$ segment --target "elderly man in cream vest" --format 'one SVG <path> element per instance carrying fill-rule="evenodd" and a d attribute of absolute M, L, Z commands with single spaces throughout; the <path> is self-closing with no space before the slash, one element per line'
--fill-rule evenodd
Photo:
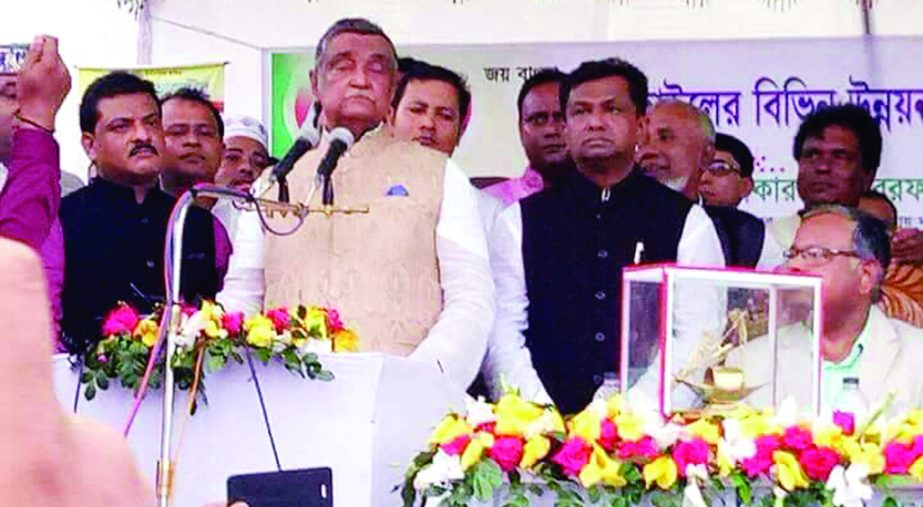
<path fill-rule="evenodd" d="M 310 215 L 292 236 L 265 235 L 265 307 L 292 306 L 302 303 L 334 306 L 358 330 L 361 350 L 392 353 L 423 361 L 444 372 L 450 381 L 463 390 L 474 380 L 484 354 L 494 315 L 493 288 L 484 233 L 481 226 L 474 191 L 465 175 L 446 155 L 411 142 L 398 140 L 380 127 L 387 115 L 396 78 L 396 54 L 393 44 L 379 27 L 364 19 L 344 19 L 336 22 L 322 37 L 317 48 L 315 68 L 311 73 L 312 90 L 320 105 L 322 126 L 327 130 L 345 126 L 358 140 L 339 161 L 332 178 L 337 206 L 369 207 L 368 213 L 322 215 Z M 324 136 L 319 147 L 302 158 L 287 177 L 292 202 L 305 202 L 309 197 L 317 168 L 330 143 Z M 269 226 L 283 229 L 285 219 L 278 218 Z M 319 205 L 321 192 L 317 192 L 310 204 Z"/>
<path fill-rule="evenodd" d="M 889 319 L 874 303 L 878 295 L 882 278 L 890 258 L 889 240 L 884 225 L 878 220 L 858 210 L 835 205 L 818 206 L 805 213 L 791 248 L 786 253 L 789 269 L 820 275 L 823 279 L 823 333 L 820 343 L 822 362 L 821 408 L 831 410 L 846 378 L 858 378 L 860 391 L 871 405 L 883 399 L 889 392 L 896 395 L 895 408 L 915 408 L 923 406 L 923 384 L 920 380 L 918 363 L 923 354 L 923 331 L 901 321 Z M 810 402 L 810 393 L 805 381 L 811 377 L 811 338 L 809 329 L 800 322 L 780 330 L 778 338 L 778 376 L 779 398 L 792 394 L 801 405 Z M 771 343 L 762 336 L 734 351 L 728 358 L 728 365 L 742 367 L 748 385 L 766 384 L 772 380 Z M 770 404 L 771 387 L 767 386 L 753 393 L 748 400 L 752 405 Z"/>

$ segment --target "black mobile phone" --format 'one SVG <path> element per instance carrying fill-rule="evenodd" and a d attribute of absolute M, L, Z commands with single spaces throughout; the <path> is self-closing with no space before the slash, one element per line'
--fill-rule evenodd
<path fill-rule="evenodd" d="M 251 507 L 333 507 L 332 470 L 327 467 L 276 472 L 237 475 L 227 478 L 228 505 L 244 500 Z"/>

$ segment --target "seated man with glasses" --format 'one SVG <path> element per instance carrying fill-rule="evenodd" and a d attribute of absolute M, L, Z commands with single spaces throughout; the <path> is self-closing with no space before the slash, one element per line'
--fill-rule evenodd
<path fill-rule="evenodd" d="M 890 260 L 889 238 L 884 223 L 861 211 L 837 205 L 822 205 L 807 211 L 803 216 L 792 247 L 785 252 L 786 270 L 822 276 L 822 333 L 820 344 L 822 363 L 821 407 L 830 411 L 846 379 L 858 379 L 859 389 L 870 404 L 883 400 L 889 392 L 896 396 L 895 408 L 918 408 L 923 406 L 923 382 L 919 381 L 916 364 L 923 351 L 923 331 L 898 320 L 889 319 L 875 303 L 880 295 L 881 283 Z M 794 385 L 792 379 L 803 379 L 805 368 L 810 368 L 810 329 L 802 320 L 780 329 L 778 336 L 778 372 L 782 393 L 795 393 L 802 408 L 809 402 L 809 386 Z M 728 358 L 727 365 L 742 367 L 748 385 L 760 385 L 772 381 L 769 338 L 760 337 L 733 351 Z M 746 401 L 757 406 L 768 403 L 772 388 L 768 386 L 754 392 Z"/>
<path fill-rule="evenodd" d="M 737 207 L 752 191 L 754 187 L 753 175 L 754 161 L 752 153 L 745 143 L 733 136 L 721 133 L 717 133 L 715 137 L 715 150 L 713 160 L 704 167 L 700 177 L 699 188 L 699 193 L 706 205 L 720 207 Z"/>

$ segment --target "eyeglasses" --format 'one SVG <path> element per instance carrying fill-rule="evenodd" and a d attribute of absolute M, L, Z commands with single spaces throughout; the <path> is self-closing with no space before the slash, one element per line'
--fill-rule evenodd
<path fill-rule="evenodd" d="M 844 256 L 860 258 L 858 252 L 854 250 L 844 250 L 834 249 L 818 246 L 812 246 L 802 249 L 793 247 L 783 252 L 784 258 L 789 261 L 799 258 L 808 263 L 816 265 L 826 263 L 836 256 Z"/>
<path fill-rule="evenodd" d="M 715 159 L 704 169 L 708 172 L 720 177 L 721 176 L 727 176 L 733 173 L 741 173 L 741 167 L 736 162 L 719 159 Z"/>

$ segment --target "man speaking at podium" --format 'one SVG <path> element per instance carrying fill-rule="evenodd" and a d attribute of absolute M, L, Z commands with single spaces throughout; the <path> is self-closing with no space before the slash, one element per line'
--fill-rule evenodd
<path fill-rule="evenodd" d="M 338 162 L 331 178 L 336 207 L 353 208 L 368 206 L 368 213 L 310 213 L 297 231 L 289 236 L 266 235 L 265 266 L 265 307 L 317 304 L 334 306 L 359 331 L 362 350 L 392 353 L 428 362 L 462 390 L 476 377 L 493 320 L 493 288 L 485 238 L 480 222 L 473 188 L 457 165 L 440 152 L 394 138 L 380 127 L 388 113 L 397 75 L 397 56 L 392 42 L 378 26 L 364 19 L 342 19 L 331 25 L 318 44 L 311 79 L 312 91 L 321 107 L 320 123 L 325 131 L 319 146 L 299 160 L 287 178 L 292 203 L 303 203 L 308 199 L 319 165 L 329 147 L 330 130 L 340 127 L 348 129 L 357 140 Z M 281 230 L 292 218 L 270 218 L 270 227 Z M 321 204 L 321 191 L 315 193 L 310 205 Z"/>

